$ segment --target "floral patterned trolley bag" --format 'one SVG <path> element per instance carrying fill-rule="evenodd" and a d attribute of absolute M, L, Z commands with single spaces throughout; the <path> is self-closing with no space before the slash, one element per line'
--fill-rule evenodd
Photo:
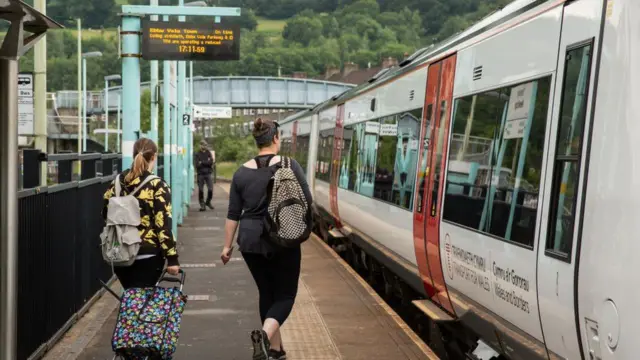
<path fill-rule="evenodd" d="M 155 287 L 127 289 L 122 296 L 116 325 L 112 339 L 112 347 L 117 356 L 113 359 L 121 358 L 141 360 L 170 360 L 176 350 L 179 334 L 181 320 L 187 299 L 182 290 L 186 274 L 181 269 L 181 279 L 166 277 L 166 269 Z M 163 281 L 180 283 L 179 287 L 164 288 L 158 285 Z"/>

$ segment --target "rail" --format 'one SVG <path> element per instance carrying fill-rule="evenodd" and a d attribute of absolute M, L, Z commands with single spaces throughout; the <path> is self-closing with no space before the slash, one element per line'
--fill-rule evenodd
<path fill-rule="evenodd" d="M 18 267 L 18 360 L 38 358 L 54 344 L 78 318 L 82 316 L 102 291 L 100 281 L 109 282 L 113 277 L 112 268 L 102 260 L 99 235 L 103 226 L 101 211 L 103 204 L 103 195 L 109 183 L 121 169 L 121 154 L 41 154 L 34 149 L 23 154 L 21 181 L 24 187 L 18 194 L 19 230 Z M 47 186 L 39 186 L 40 171 L 43 160 L 47 162 Z"/>

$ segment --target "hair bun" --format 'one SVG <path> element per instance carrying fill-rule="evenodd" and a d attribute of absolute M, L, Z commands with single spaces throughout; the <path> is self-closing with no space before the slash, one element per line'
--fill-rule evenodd
<path fill-rule="evenodd" d="M 266 125 L 260 117 L 254 121 L 254 132 L 260 132 L 264 131 Z"/>

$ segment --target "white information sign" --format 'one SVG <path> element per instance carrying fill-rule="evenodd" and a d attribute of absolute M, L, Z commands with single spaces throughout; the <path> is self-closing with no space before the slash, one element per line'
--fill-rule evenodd
<path fill-rule="evenodd" d="M 397 136 L 397 128 L 398 128 L 397 124 L 381 124 L 380 131 L 380 136 Z"/>
<path fill-rule="evenodd" d="M 194 106 L 194 115 L 195 119 L 232 119 L 232 107 L 210 107 Z"/>
<path fill-rule="evenodd" d="M 380 130 L 380 123 L 378 122 L 370 122 L 370 121 L 365 123 L 365 131 L 366 133 L 379 134 Z"/>
<path fill-rule="evenodd" d="M 20 73 L 18 77 L 18 131 L 19 135 L 34 135 L 34 101 L 33 90 L 34 92 L 33 83 L 33 74 L 27 73 Z"/>
<path fill-rule="evenodd" d="M 504 132 L 504 139 L 513 139 L 522 138 L 529 118 L 534 83 L 530 82 L 513 88 L 510 96 L 506 121 Z"/>

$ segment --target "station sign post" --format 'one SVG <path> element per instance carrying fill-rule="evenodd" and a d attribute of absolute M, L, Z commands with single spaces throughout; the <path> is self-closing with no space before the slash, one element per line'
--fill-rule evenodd
<path fill-rule="evenodd" d="M 165 173 L 170 169 L 170 185 L 172 189 L 172 202 L 174 211 L 173 231 L 177 236 L 177 225 L 183 218 L 190 199 L 188 189 L 192 188 L 188 178 L 192 147 L 187 122 L 191 122 L 191 114 L 185 110 L 185 62 L 194 60 L 217 61 L 239 60 L 240 30 L 239 26 L 219 24 L 221 17 L 241 15 L 241 8 L 219 7 L 197 7 L 183 6 L 185 1 L 179 0 L 180 6 L 134 5 L 122 5 L 121 45 L 122 71 L 123 139 L 122 144 L 123 168 L 129 168 L 133 159 L 133 144 L 140 129 L 140 59 L 165 61 L 165 69 L 175 69 L 176 60 L 178 69 L 177 84 L 170 84 L 166 75 L 175 74 L 175 70 L 166 72 L 164 81 L 165 137 L 164 151 Z M 210 24 L 196 24 L 184 22 L 187 16 L 209 18 Z M 147 16 L 162 16 L 163 22 L 148 20 Z M 169 127 L 171 129 L 170 140 L 166 137 Z M 170 94 L 177 94 L 177 98 L 171 99 Z M 174 21 L 169 17 L 177 17 L 179 21 Z M 183 115 L 189 115 L 185 123 Z"/>

